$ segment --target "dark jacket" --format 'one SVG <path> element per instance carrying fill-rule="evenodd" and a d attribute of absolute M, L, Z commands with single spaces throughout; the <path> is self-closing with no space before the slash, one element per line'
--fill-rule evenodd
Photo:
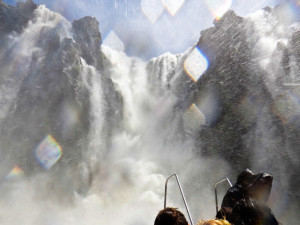
<path fill-rule="evenodd" d="M 235 225 L 278 225 L 277 221 L 270 209 L 264 202 L 268 199 L 271 190 L 273 177 L 271 175 L 263 173 L 255 175 L 250 170 L 246 170 L 241 173 L 238 177 L 236 184 L 228 190 L 222 202 L 221 209 L 217 214 L 216 217 L 220 219 L 225 218 L 231 223 Z"/>

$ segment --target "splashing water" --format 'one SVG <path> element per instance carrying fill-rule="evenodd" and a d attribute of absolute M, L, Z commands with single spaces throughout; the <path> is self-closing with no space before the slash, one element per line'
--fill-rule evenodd
<path fill-rule="evenodd" d="M 68 64 L 62 71 L 70 78 L 79 74 L 81 78 L 74 78 L 74 87 L 83 89 L 85 101 L 89 103 L 89 113 L 81 115 L 72 103 L 64 105 L 62 115 L 65 120 L 62 126 L 71 130 L 80 119 L 86 119 L 89 126 L 87 137 L 88 141 L 84 143 L 84 138 L 79 136 L 76 144 L 84 146 L 77 158 L 68 158 L 65 153 L 61 155 L 60 142 L 51 136 L 46 137 L 46 147 L 57 154 L 48 162 L 37 153 L 39 161 L 46 165 L 47 170 L 30 175 L 17 164 L 7 174 L 7 178 L 17 175 L 15 179 L 5 179 L 0 181 L 0 217 L 0 223 L 6 225 L 24 224 L 37 225 L 122 224 L 131 224 L 148 225 L 152 224 L 157 213 L 163 206 L 164 184 L 165 178 L 174 173 L 180 177 L 194 220 L 213 217 L 215 207 L 212 187 L 215 181 L 232 173 L 230 164 L 217 156 L 205 157 L 194 148 L 195 134 L 200 127 L 214 121 L 210 114 L 218 109 L 216 97 L 210 93 L 204 98 L 186 108 L 178 108 L 177 84 L 182 74 L 190 76 L 195 84 L 209 67 L 208 59 L 196 48 L 191 55 L 174 55 L 167 53 L 146 63 L 140 59 L 128 57 L 123 53 L 102 45 L 102 52 L 105 57 L 105 71 L 99 72 L 96 65 L 90 65 L 83 57 L 79 57 L 77 65 Z M 15 97 L 8 98 L 9 92 L 18 92 L 22 81 L 27 75 L 32 56 L 36 50 L 42 56 L 47 54 L 36 46 L 38 35 L 44 26 L 58 29 L 61 39 L 71 40 L 66 43 L 72 46 L 75 42 L 70 24 L 58 15 L 41 6 L 35 12 L 35 16 L 21 35 L 15 35 L 12 39 L 13 57 L 20 55 L 22 63 L 26 69 L 21 80 L 17 77 L 12 81 L 1 84 L 1 101 L 1 118 L 6 117 Z M 119 122 L 117 128 L 113 129 L 109 137 L 105 136 L 104 128 L 111 115 L 105 114 L 108 103 L 107 98 L 111 98 L 114 90 L 121 95 L 123 117 Z M 164 10 L 164 5 L 159 1 L 141 1 L 143 12 L 150 22 L 155 23 Z M 168 205 L 177 207 L 185 213 L 177 187 L 171 183 L 169 187 Z M 245 98 L 238 104 L 239 110 L 254 115 L 258 114 L 259 109 L 251 99 Z M 176 7 L 170 6 L 164 1 L 171 14 L 176 14 L 184 1 L 178 1 Z M 74 187 L 76 182 L 88 186 L 86 194 L 81 194 Z M 262 58 L 262 62 L 271 57 L 275 47 L 274 42 Z M 278 97 L 278 102 L 274 106 L 275 113 L 284 114 L 281 105 L 282 98 Z M 15 65 L 20 65 L 19 61 L 6 67 L 10 74 L 17 74 Z M 113 90 L 105 91 L 105 76 L 112 81 Z M 62 192 L 53 183 L 58 175 L 62 175 L 59 185 L 66 189 Z M 66 165 L 76 165 L 80 170 L 72 170 L 59 164 Z M 257 129 L 267 130 L 268 124 L 262 122 Z M 110 148 L 105 150 L 106 137 L 111 139 Z M 262 151 L 255 156 L 263 158 L 267 153 Z M 264 48 L 265 40 L 260 40 L 257 45 Z M 300 101 L 293 96 L 291 105 Z M 232 1 L 224 1 L 228 9 Z M 67 79 L 59 73 L 59 81 Z M 262 67 L 267 66 L 268 61 L 260 63 Z M 71 151 L 77 153 L 78 149 L 76 145 Z M 70 60 L 71 56 L 67 55 L 63 60 Z M 72 196 L 66 201 L 63 195 Z M 46 98 L 51 104 L 51 95 Z M 48 190 L 46 197 L 42 190 Z M 282 118 L 289 122 L 291 118 Z M 266 140 L 273 137 L 266 135 Z M 257 149 L 261 143 L 256 143 Z M 75 46 L 72 51 L 76 52 Z"/>
<path fill-rule="evenodd" d="M 51 188 L 53 180 L 51 176 L 44 173 L 39 173 L 28 180 L 26 174 L 14 183 L 10 182 L 4 183 L 1 189 L 3 193 L 10 193 L 0 204 L 2 224 L 33 224 L 57 224 L 61 225 L 70 224 L 152 224 L 157 212 L 162 208 L 165 178 L 173 173 L 179 173 L 184 189 L 188 190 L 187 197 L 195 215 L 204 217 L 208 215 L 207 204 L 211 204 L 211 215 L 213 215 L 213 197 L 210 187 L 214 179 L 213 175 L 207 176 L 203 182 L 205 171 L 209 170 L 221 176 L 225 175 L 223 168 L 229 168 L 227 163 L 217 158 L 213 159 L 223 167 L 215 168 L 211 167 L 211 159 L 206 162 L 195 156 L 193 149 L 193 137 L 188 135 L 184 131 L 184 125 L 190 130 L 189 122 L 181 120 L 179 114 L 172 112 L 177 97 L 167 88 L 172 85 L 172 79 L 176 79 L 176 74 L 169 74 L 170 70 L 175 70 L 181 56 L 174 56 L 170 54 L 152 60 L 153 70 L 161 74 L 148 75 L 146 63 L 136 58 L 129 58 L 124 53 L 112 50 L 102 45 L 103 52 L 111 65 L 109 69 L 110 76 L 116 88 L 121 93 L 123 101 L 123 118 L 118 128 L 111 134 L 112 144 L 109 152 L 104 150 L 103 124 L 106 119 L 104 112 L 105 108 L 102 75 L 93 65 L 88 65 L 84 59 L 80 58 L 79 72 L 82 77 L 82 84 L 76 84 L 83 86 L 88 92 L 90 106 L 88 144 L 84 148 L 82 156 L 85 160 L 78 159 L 78 166 L 77 175 L 68 170 L 64 173 L 58 169 L 65 169 L 56 165 L 68 161 L 66 150 L 62 156 L 52 157 L 50 161 L 42 156 L 43 150 L 38 151 L 37 158 L 49 170 L 49 174 L 64 174 L 69 173 L 84 184 L 88 184 L 90 177 L 90 168 L 97 168 L 89 191 L 85 197 L 73 192 L 69 177 L 65 177 L 66 183 L 62 185 L 68 187 L 73 198 L 66 208 L 54 201 L 61 195 L 58 190 Z M 39 7 L 36 11 L 36 16 L 18 39 L 30 40 L 30 44 L 20 45 L 20 51 L 29 55 L 33 53 L 26 50 L 29 45 L 34 50 L 38 34 L 44 26 L 61 27 L 61 23 L 68 27 L 57 14 L 51 14 L 43 7 Z M 73 124 L 77 122 L 80 116 L 70 103 L 63 107 L 62 117 L 67 119 L 62 126 L 71 129 Z M 176 185 L 170 184 L 168 204 L 184 209 Z M 58 141 L 47 141 L 52 138 L 48 135 L 46 141 L 49 149 L 59 153 Z M 58 31 L 62 38 L 73 38 L 69 28 Z M 199 198 L 204 194 L 211 196 L 199 204 Z M 50 190 L 46 197 L 42 193 L 42 189 Z M 64 68 L 64 73 L 68 73 L 71 68 Z M 158 86 L 153 82 L 156 76 L 161 81 L 155 81 Z M 199 117 L 199 112 L 193 112 L 194 116 Z M 23 37 L 26 33 L 32 37 Z M 5 205 L 10 205 L 9 211 Z M 38 145 L 37 149 L 44 149 Z M 14 86 L 14 91 L 19 88 Z M 200 216 L 199 211 L 204 212 Z"/>
<path fill-rule="evenodd" d="M 252 109 L 252 113 L 259 114 L 258 126 L 254 134 L 261 137 L 255 140 L 255 146 L 253 150 L 254 167 L 264 171 L 268 170 L 272 173 L 277 174 L 277 178 L 280 182 L 275 180 L 274 185 L 274 197 L 270 201 L 271 206 L 283 220 L 293 221 L 289 223 L 298 223 L 293 220 L 296 207 L 288 193 L 286 191 L 294 178 L 288 176 L 291 166 L 283 161 L 283 154 L 293 165 L 299 165 L 299 158 L 291 146 L 287 143 L 291 141 L 290 137 L 299 126 L 299 66 L 296 61 L 296 57 L 291 49 L 293 44 L 293 35 L 299 31 L 299 21 L 297 21 L 297 15 L 293 12 L 287 9 L 288 4 L 272 9 L 264 9 L 245 17 L 254 23 L 254 29 L 257 41 L 254 47 L 258 56 L 257 60 L 260 66 L 265 72 L 264 82 L 270 94 L 272 95 L 273 101 L 271 108 L 272 113 L 278 118 L 280 122 L 286 126 L 285 131 L 290 133 L 279 136 L 270 116 L 262 116 L 266 112 L 259 110 L 251 101 Z M 286 211 L 287 204 L 290 210 Z M 274 164 L 270 167 L 270 161 Z M 283 193 L 280 197 L 278 193 Z M 286 135 L 288 137 L 281 137 Z M 285 139 L 286 143 L 282 140 Z"/>

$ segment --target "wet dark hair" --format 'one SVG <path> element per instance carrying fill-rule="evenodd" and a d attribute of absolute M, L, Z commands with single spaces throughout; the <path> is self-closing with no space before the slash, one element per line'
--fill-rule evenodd
<path fill-rule="evenodd" d="M 188 223 L 183 213 L 181 212 L 176 208 L 167 207 L 159 212 L 155 220 L 154 225 L 188 225 Z"/>
<path fill-rule="evenodd" d="M 237 182 L 235 182 L 245 188 L 249 186 L 253 181 L 255 176 L 253 172 L 251 170 L 247 169 L 246 170 L 239 174 L 237 180 Z"/>
<path fill-rule="evenodd" d="M 263 201 L 267 201 L 269 197 L 271 191 L 273 178 L 270 174 L 264 173 L 254 174 L 251 170 L 247 169 L 246 170 L 239 174 L 236 184 L 238 185 L 246 190 L 249 197 L 253 198 L 257 200 L 259 199 Z"/>
<path fill-rule="evenodd" d="M 247 169 L 238 176 L 237 181 L 235 185 L 229 189 L 224 197 L 221 210 L 217 213 L 216 217 L 220 219 L 225 218 L 231 223 L 237 225 L 242 225 L 240 224 L 249 225 L 259 224 L 270 225 L 277 225 L 279 224 L 277 220 L 273 214 L 271 210 L 265 203 L 268 199 L 271 191 L 273 178 L 270 174 L 264 173 L 254 174 L 251 170 Z"/>

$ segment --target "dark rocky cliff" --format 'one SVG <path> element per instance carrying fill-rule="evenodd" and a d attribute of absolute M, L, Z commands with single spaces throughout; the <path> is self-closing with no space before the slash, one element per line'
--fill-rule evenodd
<path fill-rule="evenodd" d="M 208 58 L 210 65 L 208 70 L 201 78 L 197 84 L 199 89 L 199 97 L 201 102 L 201 93 L 214 93 L 219 103 L 215 116 L 209 115 L 214 119 L 209 121 L 208 126 L 200 131 L 199 138 L 201 151 L 205 154 L 218 154 L 223 153 L 223 157 L 235 164 L 239 170 L 246 166 L 250 166 L 251 154 L 251 146 L 243 139 L 252 128 L 253 130 L 258 118 L 257 117 L 262 113 L 270 114 L 270 105 L 272 98 L 263 81 L 264 72 L 255 60 L 256 56 L 254 51 L 255 39 L 253 24 L 243 18 L 236 15 L 233 11 L 229 11 L 219 21 L 215 21 L 215 27 L 210 28 L 201 32 L 201 37 L 197 45 L 204 53 Z M 250 107 L 251 101 L 255 102 L 256 106 Z"/>
<path fill-rule="evenodd" d="M 206 123 L 197 133 L 197 149 L 200 150 L 202 156 L 218 155 L 230 162 L 236 173 L 247 167 L 262 171 L 267 171 L 273 174 L 275 178 L 288 180 L 286 184 L 279 184 L 281 190 L 285 192 L 292 198 L 300 199 L 300 195 L 295 194 L 296 188 L 300 183 L 296 172 L 299 168 L 299 160 L 300 156 L 298 151 L 300 131 L 299 116 L 299 96 L 300 92 L 299 83 L 300 74 L 299 59 L 299 31 L 294 30 L 289 37 L 287 44 L 277 42 L 277 49 L 270 59 L 270 65 L 278 60 L 277 66 L 263 68 L 260 63 L 261 57 L 257 44 L 260 40 L 254 22 L 248 19 L 239 17 L 232 11 L 228 11 L 219 21 L 215 21 L 215 26 L 201 32 L 201 36 L 197 46 L 207 57 L 210 63 L 209 68 L 197 82 L 197 90 L 193 101 L 199 105 L 209 96 L 213 96 L 213 101 L 217 102 L 217 106 L 208 105 L 214 109 L 207 113 L 203 110 L 206 115 Z M 269 8 L 264 9 L 264 15 L 273 17 L 277 22 L 276 13 L 279 7 L 273 10 Z M 293 75 L 289 75 L 289 71 L 293 71 Z M 270 77 L 275 77 L 273 82 Z"/>
<path fill-rule="evenodd" d="M 23 3 L 24 2 L 19 2 L 16 7 L 14 7 L 7 5 L 1 1 L 0 2 L 0 33 L 3 34 L 3 33 L 18 32 L 18 33 L 22 32 L 23 28 L 32 17 L 32 13 L 37 7 L 38 6 L 34 4 L 32 0 L 30 0 Z"/>
<path fill-rule="evenodd" d="M 15 92 L 15 98 L 11 100 L 11 105 L 1 124 L 1 158 L 2 172 L 6 173 L 16 165 L 18 165 L 25 170 L 27 175 L 43 170 L 34 157 L 33 151 L 45 136 L 52 135 L 61 146 L 63 150 L 63 157 L 53 166 L 52 175 L 56 177 L 56 180 L 68 184 L 69 192 L 74 188 L 78 191 L 85 192 L 97 167 L 90 163 L 86 150 L 88 145 L 90 129 L 94 122 L 91 115 L 90 95 L 89 88 L 85 84 L 91 85 L 91 73 L 84 75 L 84 69 L 90 65 L 94 67 L 103 87 L 104 115 L 105 119 L 101 135 L 108 137 L 122 116 L 122 99 L 104 69 L 100 50 L 101 36 L 98 23 L 95 18 L 87 17 L 74 21 L 71 25 L 71 29 L 74 39 L 65 36 L 61 32 L 63 21 L 54 26 L 43 25 L 38 30 L 34 40 L 32 53 L 25 56 L 19 56 L 9 44 L 13 41 L 12 36 L 16 38 L 33 24 L 39 24 L 38 17 L 34 10 L 38 8 L 31 0 L 24 3 L 20 3 L 15 7 L 8 6 L 0 2 L 0 40 L 5 40 L 6 44 L 0 46 L 0 52 L 6 54 L 1 63 L 3 69 L 0 73 L 2 84 L 7 85 L 8 80 L 16 80 L 11 85 Z M 17 57 L 21 58 L 24 64 L 18 64 L 19 68 L 6 66 Z M 110 139 L 106 138 L 102 148 L 109 149 Z M 87 177 L 77 178 L 84 170 L 89 170 Z M 51 15 L 53 20 L 54 22 L 58 15 Z M 56 173 L 59 169 L 63 173 Z M 83 59 L 88 64 L 84 65 Z M 104 149 L 98 149 L 99 153 Z M 57 188 L 61 188 L 58 182 Z"/>
<path fill-rule="evenodd" d="M 218 156 L 226 160 L 233 168 L 231 176 L 237 175 L 242 170 L 249 167 L 258 172 L 265 171 L 273 174 L 274 178 L 287 181 L 278 185 L 290 198 L 295 196 L 295 202 L 299 201 L 299 194 L 295 194 L 300 183 L 297 173 L 300 169 L 299 156 L 300 135 L 299 118 L 299 86 L 295 85 L 300 79 L 300 32 L 295 30 L 285 43 L 279 41 L 267 67 L 260 66 L 261 56 L 257 43 L 261 40 L 253 21 L 236 15 L 233 11 L 229 11 L 219 21 L 215 21 L 214 27 L 202 31 L 200 39 L 196 46 L 203 52 L 209 62 L 209 67 L 195 83 L 185 71 L 184 64 L 190 53 L 174 56 L 167 54 L 149 61 L 146 67 L 149 77 L 148 82 L 152 93 L 155 97 L 164 95 L 176 99 L 176 103 L 168 111 L 164 123 L 175 123 L 174 129 L 178 129 L 179 139 L 191 138 L 195 140 L 195 151 L 202 157 Z M 0 83 L 1 93 L 7 93 L 7 96 L 0 96 L 1 108 L 8 106 L 5 115 L 0 114 L 0 153 L 1 171 L 0 177 L 5 176 L 16 164 L 24 169 L 27 176 L 43 171 L 32 152 L 45 136 L 52 135 L 63 148 L 63 156 L 49 172 L 59 183 L 54 185 L 56 189 L 63 188 L 65 192 L 72 193 L 73 190 L 84 193 L 92 181 L 94 172 L 98 169 L 88 155 L 89 136 L 94 124 L 90 89 L 93 85 L 93 77 L 100 78 L 104 122 L 99 137 L 104 143 L 95 147 L 99 153 L 110 150 L 111 138 L 114 129 L 119 126 L 123 116 L 123 99 L 110 77 L 109 71 L 113 66 L 101 51 L 101 36 L 96 19 L 91 17 L 85 17 L 72 23 L 65 21 L 56 14 L 48 17 L 54 19 L 51 23 L 38 21 L 36 11 L 39 7 L 29 0 L 14 7 L 8 6 L 0 1 Z M 205 119 L 205 123 L 190 132 L 184 123 L 184 115 L 193 103 L 198 106 Z M 264 12 L 268 16 L 276 16 L 276 9 L 265 8 Z M 30 33 L 34 33 L 29 42 L 27 37 Z M 31 31 L 33 25 L 38 25 Z M 270 79 L 270 73 L 274 78 Z"/>

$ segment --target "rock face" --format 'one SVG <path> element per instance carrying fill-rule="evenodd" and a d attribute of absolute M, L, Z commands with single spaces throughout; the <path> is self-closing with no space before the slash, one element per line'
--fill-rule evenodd
<path fill-rule="evenodd" d="M 255 61 L 255 54 L 253 47 L 255 43 L 255 39 L 251 33 L 254 33 L 252 24 L 248 21 L 236 15 L 233 11 L 228 11 L 220 20 L 215 22 L 215 27 L 202 31 L 200 40 L 197 45 L 202 52 L 206 55 L 210 63 L 209 68 L 199 81 L 198 86 L 200 93 L 200 102 L 202 93 L 214 93 L 219 103 L 215 113 L 215 118 L 210 120 L 207 128 L 202 129 L 198 137 L 202 139 L 200 146 L 203 154 L 221 154 L 223 151 L 225 159 L 235 162 L 242 167 L 248 164 L 251 159 L 250 150 L 253 146 L 250 146 L 245 142 L 244 137 L 253 127 L 257 121 L 256 119 L 261 112 L 270 113 L 270 107 L 264 103 L 271 101 L 271 96 L 263 82 L 264 72 Z M 256 106 L 250 108 L 251 101 L 255 102 Z M 252 35 L 253 39 L 248 40 Z"/>
<path fill-rule="evenodd" d="M 227 12 L 222 18 L 214 23 L 214 27 L 202 31 L 200 39 L 196 46 L 203 54 L 209 63 L 208 67 L 198 80 L 192 79 L 186 68 L 186 61 L 193 50 L 177 56 L 166 54 L 148 62 L 145 69 L 140 61 L 130 60 L 132 68 L 117 67 L 118 62 L 114 62 L 105 57 L 101 50 L 101 36 L 96 18 L 86 17 L 70 23 L 61 16 L 41 6 L 37 6 L 31 1 L 20 3 L 15 7 L 8 6 L 0 1 L 0 146 L 0 177 L 4 177 L 16 164 L 24 170 L 26 175 L 34 175 L 43 170 L 36 159 L 35 150 L 44 138 L 51 135 L 63 149 L 63 156 L 48 172 L 57 183 L 50 186 L 67 193 L 78 192 L 86 192 L 98 167 L 97 163 L 103 152 L 110 150 L 112 133 L 120 126 L 123 116 L 123 98 L 112 79 L 110 72 L 117 68 L 116 79 L 122 84 L 128 82 L 129 96 L 133 93 L 132 89 L 138 87 L 137 71 L 149 76 L 145 86 L 151 94 L 159 115 L 152 116 L 147 103 L 143 104 L 143 111 L 150 119 L 159 117 L 161 130 L 168 126 L 167 135 L 161 135 L 162 142 L 174 142 L 174 138 L 183 142 L 192 140 L 194 150 L 202 157 L 221 157 L 233 167 L 233 173 L 237 173 L 248 167 L 260 171 L 270 172 L 277 180 L 284 180 L 283 184 L 277 184 L 280 190 L 285 190 L 288 197 L 293 197 L 298 203 L 300 199 L 297 189 L 300 183 L 297 173 L 300 168 L 298 148 L 300 144 L 299 102 L 300 60 L 300 32 L 295 29 L 280 31 L 279 27 L 290 27 L 276 22 L 270 24 L 273 26 L 260 27 L 256 20 L 265 22 L 276 21 L 278 8 L 273 9 L 267 8 L 259 13 L 260 19 L 238 17 L 233 11 Z M 192 130 L 188 127 L 185 119 L 187 110 L 191 115 L 193 109 L 198 112 L 199 124 L 191 124 Z M 265 39 L 272 40 L 270 49 L 263 49 Z M 171 130 L 176 130 L 175 137 L 169 134 Z M 129 71 L 124 78 L 122 69 Z M 148 97 L 142 96 L 141 101 L 147 101 Z M 130 107 L 136 105 L 132 101 Z M 147 126 L 153 125 L 148 121 Z"/>
<path fill-rule="evenodd" d="M 29 175 L 43 170 L 38 163 L 34 150 L 45 136 L 50 135 L 57 141 L 63 150 L 63 157 L 55 164 L 50 172 L 58 182 L 57 189 L 63 188 L 70 194 L 73 190 L 84 193 L 92 181 L 93 173 L 97 171 L 97 166 L 93 165 L 90 159 L 91 156 L 87 150 L 90 142 L 90 130 L 98 124 L 95 120 L 95 112 L 91 105 L 91 89 L 96 88 L 94 80 L 98 80 L 103 87 L 104 93 L 99 88 L 99 104 L 106 106 L 100 111 L 105 119 L 99 128 L 99 135 L 108 137 L 122 116 L 122 98 L 115 88 L 111 80 L 103 69 L 100 49 L 101 37 L 96 18 L 86 17 L 75 21 L 71 24 L 62 17 L 41 6 L 37 6 L 31 1 L 19 4 L 15 7 L 8 6 L 0 2 L 0 18 L 11 18 L 11 20 L 0 19 L 0 39 L 5 41 L 9 44 L 0 46 L 2 70 L 0 74 L 2 96 L 0 102 L 4 105 L 9 106 L 1 119 L 1 163 L 3 167 L 2 172 L 6 173 L 18 164 Z M 103 139 L 107 142 L 94 146 L 100 153 L 110 145 L 110 139 Z M 17 64 L 20 68 L 9 66 L 17 57 L 21 63 Z M 10 44 L 16 42 L 18 48 Z M 120 113 L 116 117 L 116 107 Z M 58 175 L 57 170 L 65 171 Z M 7 53 L 4 58 L 3 53 Z"/>
<path fill-rule="evenodd" d="M 86 61 L 89 65 L 95 65 L 99 64 L 99 60 L 97 63 L 97 59 L 99 59 L 100 51 L 101 36 L 100 32 L 99 31 L 99 25 L 98 21 L 94 18 L 89 17 L 85 17 L 79 20 L 75 20 L 72 24 L 72 26 L 74 34 L 74 39 L 78 44 L 81 51 L 81 55 Z"/>
<path fill-rule="evenodd" d="M 206 56 L 210 64 L 208 69 L 197 82 L 197 91 L 193 101 L 199 105 L 209 98 L 214 99 L 207 105 L 213 109 L 207 113 L 203 110 L 206 117 L 206 123 L 197 134 L 197 147 L 203 156 L 219 155 L 231 163 L 235 171 L 240 171 L 247 167 L 270 172 L 278 179 L 286 180 L 287 184 L 280 184 L 280 189 L 285 192 L 291 197 L 299 199 L 300 195 L 295 196 L 295 187 L 300 184 L 295 171 L 299 169 L 299 152 L 296 147 L 300 144 L 299 139 L 295 135 L 300 136 L 299 119 L 299 101 L 294 99 L 299 99 L 299 73 L 299 32 L 285 24 L 287 28 L 284 34 L 280 34 L 278 40 L 274 40 L 274 54 L 267 55 L 261 48 L 261 44 L 270 33 L 275 36 L 267 27 L 258 28 L 256 22 L 252 17 L 242 18 L 236 15 L 233 11 L 228 11 L 219 21 L 215 21 L 215 26 L 201 32 L 201 36 L 197 46 Z M 280 24 L 276 18 L 276 12 L 279 8 L 272 9 L 261 10 L 259 20 L 277 21 L 272 29 L 276 30 Z M 286 40 L 281 42 L 284 36 Z M 217 102 L 216 107 L 213 102 Z"/>
<path fill-rule="evenodd" d="M 25 3 L 21 2 L 18 3 L 16 7 L 9 6 L 0 1 L 0 11 L 1 9 L 0 16 L 0 32 L 1 34 L 5 33 L 16 32 L 20 33 L 29 20 L 32 18 L 32 13 L 37 7 L 38 6 L 34 4 L 32 0 L 27 0 Z"/>

